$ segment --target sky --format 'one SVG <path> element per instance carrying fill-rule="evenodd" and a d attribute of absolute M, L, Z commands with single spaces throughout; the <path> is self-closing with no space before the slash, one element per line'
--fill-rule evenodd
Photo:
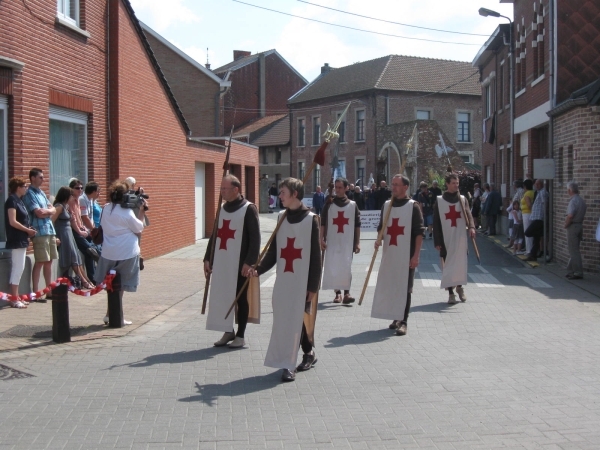
<path fill-rule="evenodd" d="M 245 50 L 254 53 L 274 49 L 310 82 L 319 75 L 321 66 L 326 62 L 332 67 L 341 67 L 391 54 L 415 56 L 472 62 L 479 50 L 500 23 L 507 23 L 506 19 L 480 16 L 477 9 L 484 7 L 498 12 L 512 19 L 512 3 L 502 3 L 498 0 L 308 0 L 311 4 L 297 0 L 246 0 L 242 3 L 230 0 L 130 0 L 138 18 L 201 64 L 205 64 L 208 57 L 212 70 L 233 60 L 233 50 Z M 408 39 L 348 29 L 289 16 L 258 8 L 249 4 L 319 21 L 381 33 L 416 39 Z M 322 6 L 391 22 L 463 33 L 480 34 L 476 36 L 427 30 L 374 20 L 327 9 Z M 443 41 L 451 43 L 422 41 L 417 39 Z"/>

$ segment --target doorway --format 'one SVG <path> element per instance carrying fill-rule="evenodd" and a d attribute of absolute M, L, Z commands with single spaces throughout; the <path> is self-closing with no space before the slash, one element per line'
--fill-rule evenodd
<path fill-rule="evenodd" d="M 205 238 L 205 164 L 197 162 L 195 164 L 195 239 L 198 240 Z"/>

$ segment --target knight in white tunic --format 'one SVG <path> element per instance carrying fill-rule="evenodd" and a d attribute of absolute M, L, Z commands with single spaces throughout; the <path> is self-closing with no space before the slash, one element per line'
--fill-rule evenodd
<path fill-rule="evenodd" d="M 287 178 L 281 182 L 279 197 L 285 209 L 285 217 L 280 213 L 281 224 L 273 241 L 269 247 L 265 256 L 253 274 L 255 276 L 265 273 L 276 265 L 276 279 L 272 295 L 273 317 L 272 332 L 265 360 L 265 366 L 283 369 L 282 381 L 295 381 L 296 371 L 309 370 L 317 361 L 316 355 L 313 349 L 314 343 L 314 328 L 317 307 L 316 300 L 321 274 L 321 258 L 319 244 L 319 234 L 318 217 L 309 211 L 302 203 L 304 188 L 302 181 L 292 178 Z M 297 358 L 300 345 L 304 353 L 302 363 L 297 366 Z"/>
<path fill-rule="evenodd" d="M 341 177 L 336 179 L 334 184 L 335 196 L 332 201 L 326 204 L 321 214 L 321 248 L 325 253 L 323 269 L 323 277 L 321 289 L 335 289 L 334 303 L 350 304 L 356 300 L 350 294 L 352 277 L 351 270 L 353 253 L 360 253 L 360 212 L 355 202 L 347 198 L 348 181 Z M 341 290 L 345 291 L 342 299 Z"/>
<path fill-rule="evenodd" d="M 215 244 L 210 237 L 204 259 L 205 277 L 211 272 L 211 278 L 206 329 L 224 332 L 223 337 L 214 343 L 215 346 L 225 346 L 228 342 L 230 348 L 239 348 L 245 346 L 245 331 L 247 323 L 260 323 L 260 295 L 248 295 L 249 291 L 258 290 L 258 282 L 250 284 L 249 288 L 245 288 L 237 303 L 236 316 L 239 329 L 235 333 L 233 326 L 234 314 L 225 317 L 231 304 L 242 287 L 247 276 L 251 274 L 252 265 L 256 263 L 260 249 L 260 233 L 258 213 L 256 206 L 248 201 L 240 194 L 241 186 L 239 179 L 231 174 L 222 179 L 221 188 L 222 198 L 226 201 L 221 207 Z M 212 267 L 210 263 L 212 244 L 216 245 Z"/>
<path fill-rule="evenodd" d="M 411 302 L 411 298 L 415 272 L 419 262 L 424 230 L 422 212 L 418 203 L 406 197 L 410 182 L 406 176 L 397 174 L 392 180 L 392 198 L 383 204 L 378 231 L 382 229 L 386 216 L 388 218 L 382 242 L 375 241 L 375 249 L 383 244 L 383 254 L 378 273 L 372 308 L 371 317 L 394 320 L 388 328 L 395 330 L 396 334 L 401 336 L 407 334 L 407 324 Z"/>
<path fill-rule="evenodd" d="M 460 301 L 465 302 L 467 298 L 463 286 L 467 284 L 468 248 L 468 241 L 467 230 L 470 237 L 474 238 L 476 233 L 472 216 L 465 198 L 459 192 L 459 182 L 457 174 L 450 174 L 445 178 L 447 189 L 443 195 L 438 196 L 434 209 L 434 220 L 433 224 L 434 246 L 439 251 L 442 262 L 442 278 L 440 287 L 449 291 L 448 304 L 458 303 L 454 291 L 455 287 Z"/>

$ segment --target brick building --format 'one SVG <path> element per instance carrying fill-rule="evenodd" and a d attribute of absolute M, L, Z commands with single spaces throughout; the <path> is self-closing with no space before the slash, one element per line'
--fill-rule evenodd
<path fill-rule="evenodd" d="M 488 138 L 483 147 L 483 167 L 488 180 L 504 186 L 505 205 L 512 195 L 511 184 L 513 180 L 535 177 L 533 161 L 537 159 L 554 159 L 555 177 L 547 183 L 551 196 L 549 230 L 551 255 L 562 263 L 568 262 L 563 225 L 566 208 L 566 183 L 572 178 L 580 184 L 583 197 L 591 207 L 588 211 L 584 244 L 584 266 L 586 270 L 599 271 L 599 247 L 590 231 L 597 222 L 599 213 L 596 196 L 600 186 L 597 180 L 598 168 L 593 164 L 598 156 L 598 122 L 593 84 L 600 78 L 600 37 L 597 24 L 600 20 L 600 5 L 594 0 L 512 0 L 503 0 L 502 3 L 513 3 L 514 23 L 500 25 L 475 57 L 472 65 L 479 68 L 487 136 L 495 135 L 494 141 Z M 509 54 L 511 40 L 514 45 L 514 59 Z M 511 75 L 511 62 L 515 71 Z M 513 116 L 511 121 L 511 99 Z"/>
<path fill-rule="evenodd" d="M 215 74 L 224 80 L 231 82 L 231 86 L 223 96 L 222 100 L 223 116 L 223 132 L 228 132 L 233 124 L 237 129 L 259 118 L 267 116 L 287 113 L 287 100 L 307 84 L 307 80 L 288 63 L 275 49 L 252 55 L 249 51 L 233 50 L 233 61 L 214 70 Z"/>
<path fill-rule="evenodd" d="M 425 144 L 443 146 L 437 127 L 446 136 L 445 145 L 450 153 L 454 152 L 456 165 L 460 165 L 461 161 L 476 164 L 481 160 L 481 95 L 476 72 L 469 63 L 425 58 L 391 55 L 335 69 L 326 64 L 322 68 L 320 76 L 289 100 L 292 129 L 292 176 L 302 177 L 320 144 L 327 124 L 334 124 L 346 105 L 351 101 L 351 106 L 339 129 L 340 137 L 331 148 L 332 153 L 337 148 L 340 166 L 336 174 L 343 174 L 353 183 L 359 179 L 366 185 L 372 174 L 375 181 L 389 178 L 399 170 L 407 140 L 406 132 L 395 133 L 396 128 L 385 130 L 386 126 L 411 122 L 410 130 L 414 129 L 414 122 L 436 121 L 436 125 L 419 127 L 419 141 L 424 137 L 422 133 L 435 133 L 435 143 L 429 135 L 418 148 L 425 151 Z M 429 179 L 426 164 L 416 162 L 408 166 L 412 180 Z M 310 186 L 327 184 L 332 175 L 330 167 L 315 171 Z"/>
<path fill-rule="evenodd" d="M 279 185 L 280 181 L 290 176 L 290 162 L 291 158 L 290 137 L 290 123 L 288 114 L 282 114 L 280 115 L 266 116 L 256 120 L 245 126 L 235 130 L 234 137 L 238 140 L 249 143 L 258 147 L 259 155 L 259 169 L 261 177 L 265 177 Z"/>
<path fill-rule="evenodd" d="M 0 82 L 0 208 L 5 204 L 8 177 L 26 175 L 32 166 L 43 168 L 47 179 L 42 189 L 50 196 L 73 175 L 85 182 L 92 180 L 99 182 L 104 193 L 112 180 L 133 175 L 150 196 L 150 216 L 152 223 L 144 232 L 141 251 L 148 257 L 160 255 L 192 243 L 211 232 L 218 194 L 215 188 L 221 175 L 226 143 L 224 137 L 205 140 L 190 136 L 191 128 L 175 98 L 128 0 L 71 0 L 72 9 L 63 12 L 64 2 L 0 2 Z M 233 168 L 251 192 L 249 197 L 257 197 L 256 181 L 258 162 L 256 147 L 236 141 L 232 147 Z M 0 229 L 0 246 L 5 239 L 4 223 Z M 195 214 L 189 210 L 191 201 L 195 203 Z"/>

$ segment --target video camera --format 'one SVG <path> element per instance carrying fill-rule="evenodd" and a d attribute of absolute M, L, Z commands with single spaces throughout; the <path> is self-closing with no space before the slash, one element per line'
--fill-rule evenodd
<path fill-rule="evenodd" d="M 149 199 L 148 195 L 143 193 L 143 189 L 141 188 L 135 191 L 129 191 L 123 195 L 123 198 L 121 203 L 121 207 L 126 208 L 132 209 L 140 207 L 143 205 L 143 199 Z M 148 206 L 144 206 L 144 210 L 148 210 Z"/>

